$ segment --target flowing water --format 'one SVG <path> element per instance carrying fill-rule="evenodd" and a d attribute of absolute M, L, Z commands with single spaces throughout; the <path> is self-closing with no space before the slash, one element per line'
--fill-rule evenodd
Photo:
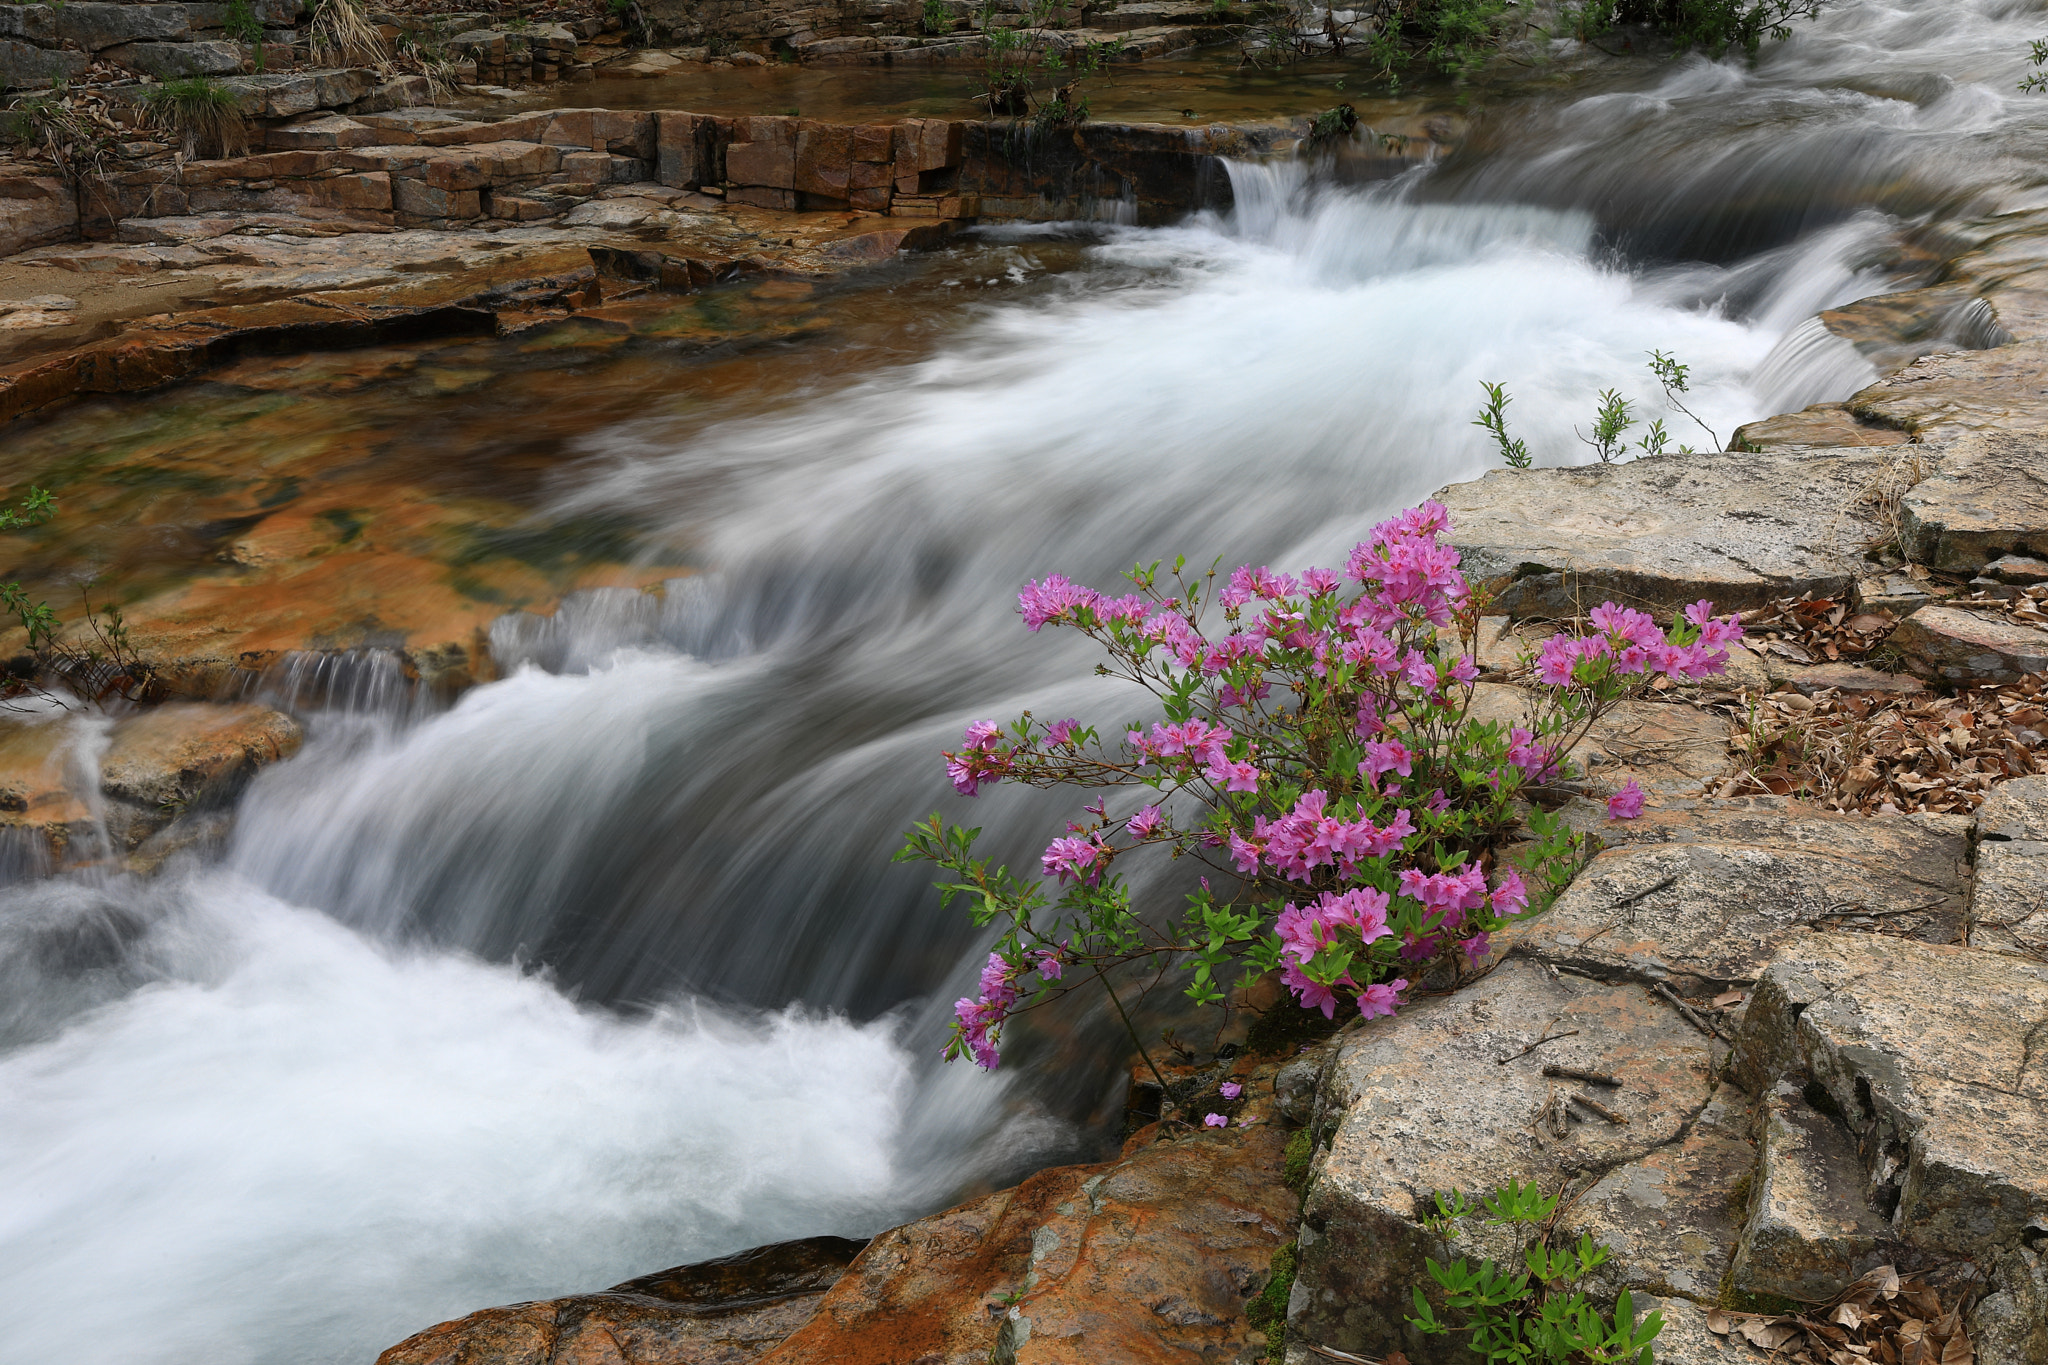
<path fill-rule="evenodd" d="M 14 1311 L 0 1361 L 46 1360 L 88 1333 L 97 1357 L 136 1363 L 361 1361 L 420 1326 L 488 1304 L 573 1291 L 787 1235 L 869 1232 L 1099 1143 L 1119 1052 L 1099 1019 L 1079 1011 L 1026 1039 L 995 1077 L 933 1064 L 948 1001 L 971 981 L 979 938 L 888 856 L 906 824 L 937 806 L 965 816 L 934 756 L 967 719 L 1033 710 L 1126 720 L 1135 702 L 1092 681 L 1073 641 L 1021 631 L 1010 604 L 1021 580 L 1055 570 L 1106 586 L 1133 559 L 1330 562 L 1375 518 L 1489 463 L 1470 421 L 1482 378 L 1508 384 L 1513 422 L 1546 463 L 1577 461 L 1591 393 L 1614 385 L 1659 414 L 1643 359 L 1662 348 L 1693 366 L 1695 411 L 1715 429 L 1854 390 L 1871 366 L 1813 329 L 1815 311 L 1922 277 L 1912 235 L 1949 216 L 2032 202 L 2040 186 L 2015 150 L 2042 117 L 2013 92 L 2039 4 L 1851 3 L 1758 65 L 1645 65 L 1631 90 L 1537 97 L 1484 116 L 1479 149 L 1390 184 L 1347 190 L 1293 167 L 1235 167 L 1236 211 L 1161 228 L 1010 228 L 848 288 L 841 309 L 885 318 L 913 300 L 921 326 L 794 339 L 746 361 L 600 355 L 575 374 L 608 408 L 541 396 L 553 454 L 536 498 L 552 517 L 619 518 L 656 562 L 691 566 L 661 596 L 601 590 L 495 629 L 498 657 L 527 665 L 442 710 L 409 707 L 370 667 L 311 709 L 309 746 L 245 794 L 228 848 L 145 881 L 89 872 L 18 884 L 0 900 L 0 1296 Z M 1056 797 L 997 789 L 974 810 L 996 855 L 1028 861 L 1060 819 Z M 364 414 L 413 412 L 421 390 L 368 386 L 346 400 Z"/>

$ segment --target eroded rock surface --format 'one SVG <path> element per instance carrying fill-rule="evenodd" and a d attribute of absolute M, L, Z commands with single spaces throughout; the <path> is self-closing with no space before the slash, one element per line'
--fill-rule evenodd
<path fill-rule="evenodd" d="M 1565 616 L 1605 598 L 1664 614 L 1704 597 L 1723 610 L 1747 610 L 1788 595 L 1838 596 L 1851 590 L 1870 529 L 1851 511 L 1894 458 L 1883 450 L 1820 450 L 1800 453 L 1669 455 L 1614 466 L 1492 471 L 1476 482 L 1455 485 L 1438 494 L 1451 513 L 1451 538 L 1463 555 L 1465 572 L 1474 580 L 1505 580 L 1499 608 L 1515 616 Z"/>
<path fill-rule="evenodd" d="M 1956 440 L 1941 453 L 1938 468 L 1903 494 L 1900 509 L 1905 550 L 1912 558 L 1935 569 L 1974 575 L 2003 557 L 2048 555 L 2048 439 L 2002 431 L 1974 434 Z"/>
<path fill-rule="evenodd" d="M 1957 607 L 1929 606 L 1915 612 L 1901 624 L 1886 643 L 1914 673 L 1955 687 L 2016 682 L 2024 676 L 2048 670 L 2048 631 L 2024 622 Z"/>
<path fill-rule="evenodd" d="M 381 1353 L 377 1365 L 749 1365 L 810 1318 L 824 1293 L 837 1281 L 865 1243 L 836 1237 L 817 1237 L 767 1246 L 634 1279 L 603 1292 L 487 1309 L 425 1330 Z"/>

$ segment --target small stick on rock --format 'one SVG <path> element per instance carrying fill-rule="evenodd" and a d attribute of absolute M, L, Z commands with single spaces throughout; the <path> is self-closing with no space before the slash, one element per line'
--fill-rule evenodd
<path fill-rule="evenodd" d="M 1519 1058 L 1550 1042 L 1577 1035 L 1580 1031 L 1575 1029 L 1552 1035 L 1547 1035 L 1524 1047 L 1521 1051 L 1496 1060 L 1496 1065 L 1503 1065 Z"/>
<path fill-rule="evenodd" d="M 1574 1102 L 1611 1123 L 1618 1125 L 1627 1125 L 1629 1121 L 1626 1117 L 1610 1109 L 1581 1092 L 1571 1092 L 1569 1098 Z"/>
<path fill-rule="evenodd" d="M 1553 1136 L 1561 1139 L 1569 1136 L 1569 1121 L 1568 1108 L 1563 1095 L 1553 1089 L 1548 1106 Z"/>
<path fill-rule="evenodd" d="M 1542 1069 L 1542 1074 L 1547 1077 L 1573 1079 L 1611 1087 L 1619 1087 L 1624 1083 L 1618 1078 L 1607 1074 L 1554 1064 L 1546 1064 Z"/>
<path fill-rule="evenodd" d="M 1720 1037 L 1717 1030 L 1685 1002 L 1664 983 L 1658 982 L 1653 987 L 1654 991 L 1660 995 L 1676 1008 L 1687 1021 L 1699 1031 L 1708 1036 L 1716 1039 Z"/>

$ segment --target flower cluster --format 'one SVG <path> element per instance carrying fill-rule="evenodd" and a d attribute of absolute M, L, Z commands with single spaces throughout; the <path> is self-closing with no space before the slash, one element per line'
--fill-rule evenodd
<path fill-rule="evenodd" d="M 1345 1006 L 1369 1018 L 1393 1014 L 1414 979 L 1461 971 L 1487 956 L 1490 934 L 1554 895 L 1582 856 L 1578 837 L 1521 797 L 1570 775 L 1566 757 L 1602 712 L 1661 676 L 1687 682 L 1721 670 L 1741 627 L 1701 601 L 1663 627 L 1641 611 L 1603 602 L 1579 633 L 1557 633 L 1522 663 L 1536 682 L 1522 723 L 1479 722 L 1468 715 L 1480 669 L 1469 648 L 1485 600 L 1464 578 L 1444 508 L 1428 502 L 1377 526 L 1337 570 L 1239 567 L 1224 580 L 1141 567 L 1128 575 L 1137 592 L 1113 598 L 1056 575 L 1025 586 L 1018 603 L 1026 628 L 1077 628 L 1105 647 L 1108 673 L 1148 690 L 1165 716 L 1111 729 L 1108 745 L 1077 720 L 975 721 L 945 763 L 955 790 L 970 797 L 988 783 L 1148 789 L 1148 800 L 1125 815 L 1098 799 L 1043 851 L 1038 881 L 972 858 L 973 833 L 934 817 L 912 830 L 904 853 L 953 871 L 942 893 L 969 895 L 977 922 L 1008 921 L 974 998 L 961 1000 L 950 1052 L 993 1067 L 1003 1020 L 1065 986 L 1061 964 L 1082 963 L 1107 986 L 1117 966 L 1164 957 L 1190 969 L 1189 995 L 1204 1004 L 1225 999 L 1219 972 L 1276 973 L 1301 1005 L 1332 1018 Z M 1163 928 L 1134 912 L 1117 860 L 1157 844 L 1211 872 L 1180 920 Z M 1645 795 L 1631 782 L 1608 801 L 1612 819 L 1639 816 Z"/>

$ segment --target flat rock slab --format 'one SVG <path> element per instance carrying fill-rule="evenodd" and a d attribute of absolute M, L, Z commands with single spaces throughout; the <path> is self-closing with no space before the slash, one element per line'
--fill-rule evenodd
<path fill-rule="evenodd" d="M 1452 514 L 1450 537 L 1463 554 L 1465 573 L 1475 581 L 1506 580 L 1498 609 L 1516 616 L 1566 616 L 1607 599 L 1664 614 L 1704 597 L 1723 610 L 1749 610 L 1786 595 L 1846 595 L 1853 586 L 1863 546 L 1876 532 L 1853 511 L 1896 458 L 1885 450 L 1827 450 L 1798 453 L 1666 455 L 1612 466 L 1492 471 L 1479 481 L 1451 486 L 1438 495 Z"/>
<path fill-rule="evenodd" d="M 1377 1358 L 1398 1345 L 1419 1365 L 1468 1359 L 1462 1344 L 1413 1335 L 1404 1323 L 1426 1257 L 1444 1257 L 1443 1241 L 1417 1224 L 1436 1189 L 1491 1190 L 1511 1177 L 1555 1188 L 1566 1176 L 1623 1167 L 1681 1143 L 1713 1092 L 1710 1042 L 1639 985 L 1606 983 L 1552 973 L 1533 961 L 1511 960 L 1455 994 L 1418 1000 L 1393 1017 L 1352 1026 L 1323 1082 L 1324 1103 L 1342 1116 L 1317 1166 L 1303 1213 L 1299 1273 L 1289 1313 L 1290 1342 L 1315 1343 Z M 1599 1090 L 1601 1102 L 1629 1120 L 1619 1125 L 1579 1113 L 1561 1139 L 1538 1126 L 1558 1087 L 1577 1087 L 1542 1075 L 1545 1062 L 1602 1072 L 1621 1082 Z M 1509 1248 L 1487 1244 L 1483 1227 L 1460 1239 L 1455 1254 L 1502 1256 Z M 1616 1276 L 1656 1279 L 1657 1271 L 1618 1264 Z M 1644 1172 L 1639 1179 L 1645 1191 L 1664 1178 Z M 1529 1046 L 1547 1033 L 1559 1039 L 1533 1051 Z"/>
<path fill-rule="evenodd" d="M 1950 351 L 1927 356 L 1855 394 L 1845 403 L 1849 412 L 1865 422 L 1905 429 L 1920 443 L 1936 443 L 1978 432 L 2042 431 L 2048 428 L 2048 340 L 2034 339 L 1982 351 Z"/>
<path fill-rule="evenodd" d="M 1737 448 L 1770 451 L 1791 448 L 1873 447 L 1906 444 L 1912 439 L 1908 431 L 1862 422 L 1841 403 L 1815 404 L 1798 412 L 1771 417 L 1736 428 L 1732 442 Z"/>
<path fill-rule="evenodd" d="M 1582 769 L 1589 785 L 1604 795 L 1633 779 L 1654 797 L 1696 795 L 1731 772 L 1730 728 L 1725 716 L 1678 702 L 1631 701 L 1622 703 L 1597 721 L 1569 756 Z M 1536 695 L 1515 685 L 1482 682 L 1474 685 L 1469 717 L 1513 726 L 1525 721 Z"/>
<path fill-rule="evenodd" d="M 1967 948 L 1931 945 L 1874 935 L 1813 934 L 1786 949 L 1756 984 L 1734 1054 L 1734 1075 L 1752 1092 L 1801 1074 L 1817 1080 L 1858 1140 L 1860 1156 L 1879 1207 L 1896 1200 L 1891 1222 L 1896 1237 L 1929 1251 L 1985 1261 L 2020 1243 L 2023 1230 L 2048 1218 L 2048 1148 L 2041 1142 L 2043 1114 L 2048 1112 L 2048 966 Z"/>
<path fill-rule="evenodd" d="M 1665 814 L 1606 827 L 1604 837 L 1628 841 L 1599 853 L 1547 912 L 1494 938 L 1496 950 L 1602 978 L 1673 982 L 1683 994 L 1756 980 L 1781 946 L 1809 935 L 1811 925 L 1867 915 L 1893 929 L 1919 929 L 1946 940 L 1960 927 L 1967 887 L 1967 825 L 1939 818 L 1827 816 L 1786 810 L 1708 809 Z"/>
<path fill-rule="evenodd" d="M 1955 440 L 1941 456 L 1937 470 L 1905 492 L 1900 502 L 1904 549 L 1911 558 L 1941 571 L 1974 574 L 2005 556 L 2048 557 L 2048 438 L 2001 431 L 1969 435 Z"/>
<path fill-rule="evenodd" d="M 426 1329 L 380 1354 L 377 1365 L 582 1365 L 586 1362 L 631 1362 L 635 1365 L 749 1365 L 810 1318 L 824 1293 L 837 1281 L 865 1243 L 834 1237 L 818 1237 L 757 1248 L 719 1259 L 645 1276 L 602 1292 L 488 1309 Z"/>
<path fill-rule="evenodd" d="M 1983 614 L 1955 607 L 1929 606 L 1913 613 L 1893 633 L 1886 642 L 1915 675 L 1963 686 L 2016 682 L 2024 676 L 2048 670 L 2048 633 L 2037 626 L 1993 614 Z"/>

